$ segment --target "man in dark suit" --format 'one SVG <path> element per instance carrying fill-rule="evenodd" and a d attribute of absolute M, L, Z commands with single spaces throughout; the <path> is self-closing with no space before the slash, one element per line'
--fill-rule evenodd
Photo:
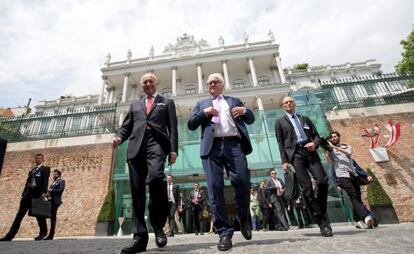
<path fill-rule="evenodd" d="M 289 170 L 289 164 L 292 164 L 296 172 L 298 182 L 302 189 L 316 222 L 320 228 L 321 235 L 327 237 L 333 236 L 332 231 L 327 213 L 328 177 L 322 166 L 320 158 L 316 150 L 317 150 L 320 140 L 319 135 L 313 123 L 308 117 L 297 114 L 295 111 L 296 104 L 292 97 L 287 96 L 283 98 L 281 105 L 284 109 L 286 114 L 275 122 L 275 130 L 284 171 Z M 310 177 L 310 173 L 316 179 L 318 190 L 318 196 L 315 198 Z"/>
<path fill-rule="evenodd" d="M 43 165 L 44 159 L 43 155 L 39 153 L 35 155 L 35 166 L 29 171 L 27 180 L 21 197 L 19 209 L 14 220 L 12 225 L 9 231 L 0 241 L 11 241 L 15 236 L 20 228 L 21 222 L 27 212 L 31 207 L 32 199 L 43 199 L 46 197 L 48 185 L 48 181 L 50 173 L 50 168 Z M 46 237 L 47 231 L 46 217 L 36 217 L 40 231 L 38 236 L 33 239 L 38 240 L 42 240 Z"/>
<path fill-rule="evenodd" d="M 149 210 L 149 218 L 155 234 L 155 239 L 157 247 L 164 247 L 167 243 L 167 239 L 163 230 L 168 214 L 168 205 L 167 186 L 165 181 L 164 166 L 167 157 L 170 166 L 176 161 L 178 145 L 177 120 L 174 101 L 157 94 L 157 90 L 159 82 L 157 77 L 152 73 L 147 73 L 141 77 L 140 82 L 146 96 L 140 100 L 131 104 L 126 117 L 116 136 L 113 141 L 113 147 L 115 148 L 124 141 L 128 140 L 127 159 L 130 175 L 130 180 L 133 209 L 132 224 L 133 240 L 131 244 L 122 249 L 122 253 L 134 253 L 146 251 L 148 240 L 148 232 L 144 218 L 146 193 L 146 182 L 149 186 L 150 197 Z"/>
<path fill-rule="evenodd" d="M 60 170 L 56 169 L 53 172 L 53 182 L 50 186 L 48 190 L 48 195 L 51 200 L 52 204 L 51 209 L 51 222 L 49 234 L 44 240 L 53 240 L 54 235 L 55 233 L 57 217 L 57 211 L 59 207 L 62 203 L 62 194 L 65 188 L 65 182 L 66 181 L 61 178 L 62 173 Z"/>
<path fill-rule="evenodd" d="M 168 209 L 169 213 L 168 217 L 169 229 L 168 236 L 173 237 L 175 232 L 177 232 L 177 227 L 178 227 L 175 222 L 175 215 L 177 208 L 177 206 L 180 202 L 180 189 L 178 185 L 174 184 L 172 175 L 167 175 L 167 183 L 168 203 Z"/>
<path fill-rule="evenodd" d="M 207 181 L 208 192 L 210 207 L 215 219 L 214 225 L 220 238 L 218 249 L 222 251 L 229 250 L 232 246 L 231 240 L 233 233 L 233 229 L 228 219 L 223 192 L 224 185 L 223 172 L 223 167 L 225 168 L 235 191 L 236 214 L 241 226 L 241 231 L 244 237 L 249 240 L 251 239 L 251 228 L 249 223 L 250 185 L 250 173 L 248 169 L 246 155 L 252 152 L 252 148 L 247 130 L 245 124 L 252 124 L 255 120 L 253 112 L 245 107 L 239 98 L 223 95 L 224 85 L 224 81 L 223 76 L 219 73 L 214 73 L 209 76 L 207 80 L 208 89 L 211 96 L 197 103 L 188 122 L 188 126 L 190 130 L 194 130 L 201 126 L 201 142 L 200 146 L 201 150 L 200 154 Z"/>
<path fill-rule="evenodd" d="M 265 180 L 262 180 L 259 185 L 259 187 L 257 193 L 258 200 L 259 202 L 259 206 L 261 210 L 263 216 L 262 221 L 262 227 L 263 231 L 267 231 L 269 230 L 269 226 L 270 218 L 272 210 L 272 206 L 270 202 L 269 193 L 267 189 L 267 185 Z"/>
<path fill-rule="evenodd" d="M 191 208 L 192 216 L 192 220 L 193 226 L 195 230 L 195 235 L 199 234 L 203 235 L 203 225 L 202 227 L 204 220 L 202 214 L 204 207 L 205 197 L 206 199 L 205 195 L 198 182 L 197 181 L 194 185 L 193 189 L 190 191 L 189 198 Z"/>
<path fill-rule="evenodd" d="M 267 189 L 270 195 L 270 202 L 272 207 L 273 213 L 276 219 L 275 226 L 276 230 L 288 231 L 288 225 L 285 218 L 285 213 L 284 209 L 285 205 L 285 201 L 283 196 L 285 187 L 284 183 L 281 178 L 277 177 L 277 173 L 274 169 L 270 173 L 271 176 L 267 184 Z"/>

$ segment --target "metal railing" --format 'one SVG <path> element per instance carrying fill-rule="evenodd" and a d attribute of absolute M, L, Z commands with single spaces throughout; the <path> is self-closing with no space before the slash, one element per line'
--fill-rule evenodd
<path fill-rule="evenodd" d="M 34 114 L 16 117 L 6 118 L 0 118 L 0 136 L 10 142 L 26 141 L 30 140 L 49 139 L 67 137 L 111 133 L 115 132 L 116 103 L 111 105 L 93 106 L 95 107 L 76 109 L 69 109 L 64 111 L 51 113 L 39 114 Z"/>
<path fill-rule="evenodd" d="M 333 109 L 344 109 L 368 107 L 382 105 L 406 103 L 414 102 L 414 76 L 404 76 L 393 73 L 389 74 L 370 76 L 340 79 L 331 81 L 322 81 L 320 89 L 311 90 L 316 97 L 321 106 L 324 111 L 329 111 Z"/>

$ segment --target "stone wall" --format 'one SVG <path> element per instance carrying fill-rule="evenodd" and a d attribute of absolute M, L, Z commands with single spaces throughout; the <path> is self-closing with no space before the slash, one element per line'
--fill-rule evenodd
<path fill-rule="evenodd" d="M 73 138 L 65 141 L 66 146 L 47 145 L 43 148 L 39 148 L 39 145 L 34 146 L 34 149 L 24 150 L 24 146 L 33 148 L 29 141 L 27 145 L 20 143 L 16 145 L 10 144 L 7 150 L 2 173 L 0 179 L 0 219 L 0 235 L 3 236 L 9 229 L 18 209 L 20 197 L 29 171 L 36 153 L 43 153 L 45 158 L 45 164 L 50 166 L 52 171 L 57 168 L 63 171 L 63 177 L 66 182 L 66 188 L 63 194 L 63 202 L 58 211 L 56 236 L 71 236 L 94 235 L 96 219 L 108 189 L 110 177 L 112 158 L 112 150 L 108 137 L 92 144 L 82 144 L 81 138 Z M 35 218 L 26 216 L 23 221 L 17 237 L 33 237 L 38 235 L 38 227 Z M 52 183 L 52 173 L 48 184 Z M 48 219 L 48 228 L 51 223 Z"/>
<path fill-rule="evenodd" d="M 392 200 L 400 222 L 414 221 L 414 136 L 414 104 L 406 104 L 402 105 L 385 106 L 354 110 L 346 110 L 346 112 L 330 112 L 327 117 L 332 129 L 341 132 L 341 142 L 352 145 L 354 152 L 354 157 L 362 167 L 371 169 L 377 177 L 385 190 Z M 378 124 L 381 130 L 379 142 L 379 146 L 384 146 L 388 140 L 390 135 L 384 125 L 390 120 L 401 124 L 401 136 L 399 142 L 387 149 L 390 160 L 389 162 L 384 162 L 376 163 L 369 152 L 369 138 L 363 135 L 362 127 L 373 128 L 375 124 Z"/>

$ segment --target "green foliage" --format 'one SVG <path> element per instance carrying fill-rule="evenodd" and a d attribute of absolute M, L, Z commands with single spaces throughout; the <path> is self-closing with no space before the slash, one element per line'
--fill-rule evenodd
<path fill-rule="evenodd" d="M 306 70 L 308 68 L 309 64 L 307 63 L 300 63 L 302 64 L 298 64 L 294 65 L 294 69 L 299 70 Z"/>
<path fill-rule="evenodd" d="M 396 68 L 396 72 L 400 74 L 410 75 L 414 75 L 414 29 L 413 29 L 406 39 L 401 41 L 400 43 L 402 46 L 404 51 L 402 54 L 402 58 L 399 63 L 395 66 Z"/>
<path fill-rule="evenodd" d="M 372 183 L 368 185 L 367 190 L 368 198 L 368 202 L 371 208 L 376 207 L 383 207 L 381 208 L 393 207 L 392 201 L 381 185 L 376 177 L 370 169 L 368 169 L 368 173 L 373 179 Z"/>
<path fill-rule="evenodd" d="M 101 208 L 100 212 L 98 216 L 98 222 L 102 222 L 113 221 L 115 220 L 115 195 L 113 186 L 111 186 L 106 196 L 103 204 Z"/>

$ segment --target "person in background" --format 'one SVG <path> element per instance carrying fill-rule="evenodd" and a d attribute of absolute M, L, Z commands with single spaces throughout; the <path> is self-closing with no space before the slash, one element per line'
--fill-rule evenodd
<path fill-rule="evenodd" d="M 48 236 L 43 240 L 53 240 L 55 232 L 57 219 L 57 211 L 59 207 L 62 203 L 62 194 L 65 188 L 65 181 L 62 177 L 62 173 L 59 169 L 55 169 L 53 172 L 53 181 L 48 190 L 47 194 L 52 203 L 51 210 L 51 216 L 50 220 L 51 220 L 50 230 Z"/>
<path fill-rule="evenodd" d="M 192 218 L 193 226 L 195 230 L 195 235 L 199 235 L 197 234 L 203 235 L 203 217 L 202 213 L 204 208 L 204 203 L 205 197 L 206 199 L 204 192 L 200 189 L 200 185 L 197 181 L 195 184 L 194 182 L 194 188 L 190 192 L 189 196 L 190 206 L 191 204 Z"/>
<path fill-rule="evenodd" d="M 258 196 L 256 187 L 252 187 L 251 189 L 250 200 L 250 212 L 252 223 L 252 229 L 255 230 L 259 230 L 260 228 L 260 221 L 261 215 L 259 203 L 257 196 Z"/>
<path fill-rule="evenodd" d="M 285 200 L 283 195 L 285 187 L 284 183 L 281 178 L 277 177 L 277 173 L 274 169 L 270 173 L 270 178 L 267 184 L 267 189 L 270 194 L 270 201 L 275 219 L 275 229 L 282 231 L 287 231 L 289 227 L 285 218 Z"/>
<path fill-rule="evenodd" d="M 19 208 L 15 218 L 9 231 L 0 241 L 10 241 L 14 238 L 18 231 L 20 227 L 22 221 L 27 212 L 31 207 L 32 199 L 45 199 L 46 195 L 47 195 L 48 181 L 50 173 L 50 168 L 43 165 L 44 159 L 43 154 L 39 153 L 35 155 L 35 166 L 30 169 L 23 192 L 21 196 Z M 47 233 L 47 225 L 45 217 L 36 217 L 37 222 L 39 227 L 39 235 L 33 239 L 37 241 L 42 240 L 46 237 Z"/>
<path fill-rule="evenodd" d="M 266 181 L 262 180 L 259 185 L 259 188 L 257 192 L 257 197 L 261 211 L 262 215 L 262 227 L 263 231 L 267 231 L 270 229 L 269 226 L 270 219 L 272 212 L 272 206 L 270 202 L 269 194 L 267 188 Z"/>

